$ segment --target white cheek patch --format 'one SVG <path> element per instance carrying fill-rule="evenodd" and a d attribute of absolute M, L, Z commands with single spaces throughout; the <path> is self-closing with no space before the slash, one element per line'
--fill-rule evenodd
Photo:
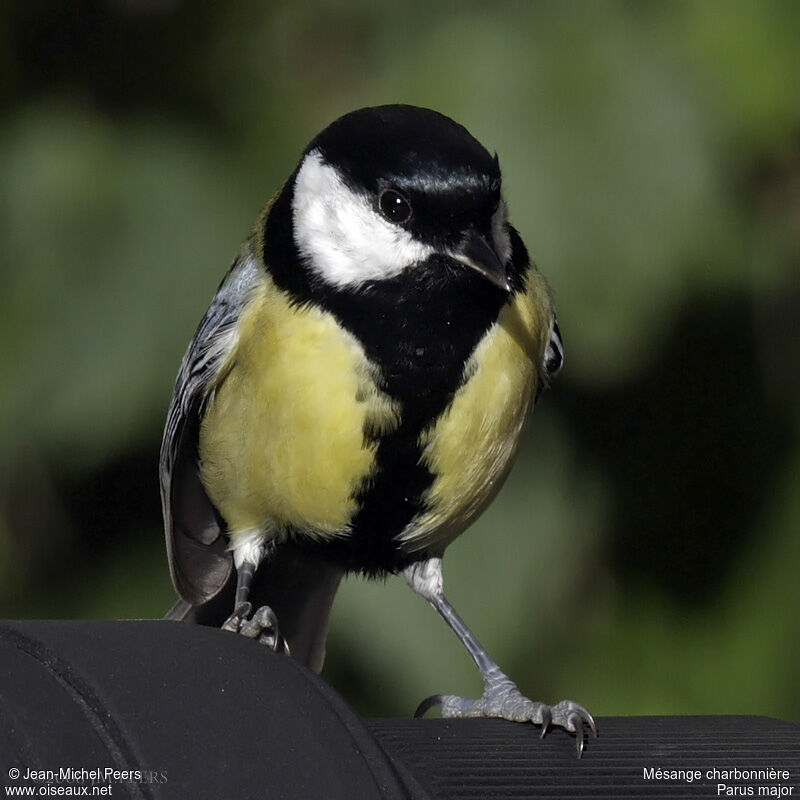
<path fill-rule="evenodd" d="M 507 222 L 508 213 L 506 201 L 501 199 L 498 204 L 497 208 L 492 217 L 491 226 L 493 243 L 495 251 L 503 264 L 505 265 L 511 257 L 512 251 Z"/>
<path fill-rule="evenodd" d="M 370 280 L 380 280 L 398 275 L 405 269 L 427 258 L 435 252 L 433 248 L 414 239 L 410 233 L 384 219 L 373 207 L 368 197 L 353 191 L 345 184 L 337 170 L 325 162 L 318 151 L 313 151 L 304 158 L 296 179 L 293 202 L 294 237 L 301 255 L 317 275 L 328 283 L 340 287 L 357 285 Z"/>

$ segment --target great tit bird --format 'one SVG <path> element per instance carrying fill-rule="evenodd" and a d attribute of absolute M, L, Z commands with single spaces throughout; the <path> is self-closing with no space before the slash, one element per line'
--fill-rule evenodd
<path fill-rule="evenodd" d="M 321 669 L 330 608 L 341 576 L 349 571 L 375 577 L 398 573 L 441 614 L 474 659 L 486 688 L 477 701 L 441 694 L 422 702 L 418 714 L 439 703 L 445 717 L 490 716 L 562 727 L 575 734 L 581 755 L 586 724 L 596 734 L 593 718 L 582 706 L 566 700 L 552 706 L 526 699 L 475 638 L 443 594 L 442 557 L 446 547 L 476 519 L 498 493 L 512 465 L 525 423 L 539 395 L 562 364 L 563 350 L 550 293 L 507 216 L 498 161 L 463 126 L 432 110 L 402 105 L 359 109 L 338 119 L 311 141 L 289 179 L 260 215 L 201 322 L 180 367 L 164 433 L 160 466 L 161 492 L 171 575 L 181 599 L 168 616 L 223 626 L 285 649 L 315 670 Z M 256 597 L 266 605 L 251 613 Z"/>

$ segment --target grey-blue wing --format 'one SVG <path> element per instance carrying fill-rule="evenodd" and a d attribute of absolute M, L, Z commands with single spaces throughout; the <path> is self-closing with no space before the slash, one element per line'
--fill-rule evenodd
<path fill-rule="evenodd" d="M 206 602 L 223 588 L 232 570 L 232 561 L 226 546 L 222 521 L 202 486 L 198 472 L 198 433 L 204 407 L 237 340 L 239 317 L 261 277 L 259 263 L 242 255 L 234 262 L 202 320 L 183 359 L 175 384 L 162 441 L 160 460 L 160 484 L 167 550 L 173 582 L 180 596 L 193 606 Z"/>

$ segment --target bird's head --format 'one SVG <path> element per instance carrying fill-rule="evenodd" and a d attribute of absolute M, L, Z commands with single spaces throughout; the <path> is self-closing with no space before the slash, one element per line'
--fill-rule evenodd
<path fill-rule="evenodd" d="M 311 279 L 336 290 L 355 290 L 412 272 L 424 271 L 433 285 L 451 276 L 480 275 L 491 291 L 511 292 L 508 272 L 512 250 L 505 203 L 501 195 L 501 175 L 498 161 L 465 128 L 437 112 L 411 106 L 393 105 L 357 110 L 338 119 L 311 141 L 284 193 L 282 215 L 290 227 L 297 254 Z"/>

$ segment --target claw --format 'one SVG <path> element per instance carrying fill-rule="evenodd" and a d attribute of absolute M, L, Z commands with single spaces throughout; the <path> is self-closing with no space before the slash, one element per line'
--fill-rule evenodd
<path fill-rule="evenodd" d="M 564 727 L 568 731 L 575 734 L 576 738 L 576 745 L 578 754 L 578 758 L 581 758 L 584 745 L 584 734 L 583 719 L 581 715 L 578 711 L 573 709 L 567 714 Z"/>
<path fill-rule="evenodd" d="M 278 621 L 276 616 L 272 609 L 267 606 L 262 606 L 253 615 L 251 619 L 245 621 L 241 626 L 239 632 L 246 637 L 253 639 L 258 638 L 260 643 L 266 644 L 276 651 L 280 642 L 278 631 Z"/>
<path fill-rule="evenodd" d="M 543 739 L 548 731 L 552 722 L 552 714 L 551 710 L 549 706 L 545 706 L 545 707 L 542 713 L 542 728 L 540 738 Z"/>
<path fill-rule="evenodd" d="M 565 717 L 564 727 L 568 732 L 577 734 L 578 730 L 582 730 L 582 719 L 580 715 L 576 710 L 570 709 Z"/>
<path fill-rule="evenodd" d="M 440 694 L 436 694 L 428 697 L 421 702 L 414 713 L 413 717 L 416 719 L 422 717 L 432 708 L 443 703 L 444 696 Z"/>
<path fill-rule="evenodd" d="M 252 607 L 251 603 L 245 601 L 237 605 L 233 612 L 223 624 L 221 629 L 228 631 L 239 632 L 245 619 L 247 619 L 250 615 Z"/>
<path fill-rule="evenodd" d="M 597 738 L 598 736 L 597 728 L 593 717 L 587 710 L 583 709 L 585 715 L 585 719 L 591 730 L 594 738 Z"/>
<path fill-rule="evenodd" d="M 598 736 L 596 723 L 588 710 L 581 705 L 568 700 L 563 700 L 552 709 L 561 716 L 561 726 L 567 731 L 576 735 L 576 745 L 580 759 L 585 745 L 586 733 L 586 726 L 590 730 L 595 738 Z"/>

